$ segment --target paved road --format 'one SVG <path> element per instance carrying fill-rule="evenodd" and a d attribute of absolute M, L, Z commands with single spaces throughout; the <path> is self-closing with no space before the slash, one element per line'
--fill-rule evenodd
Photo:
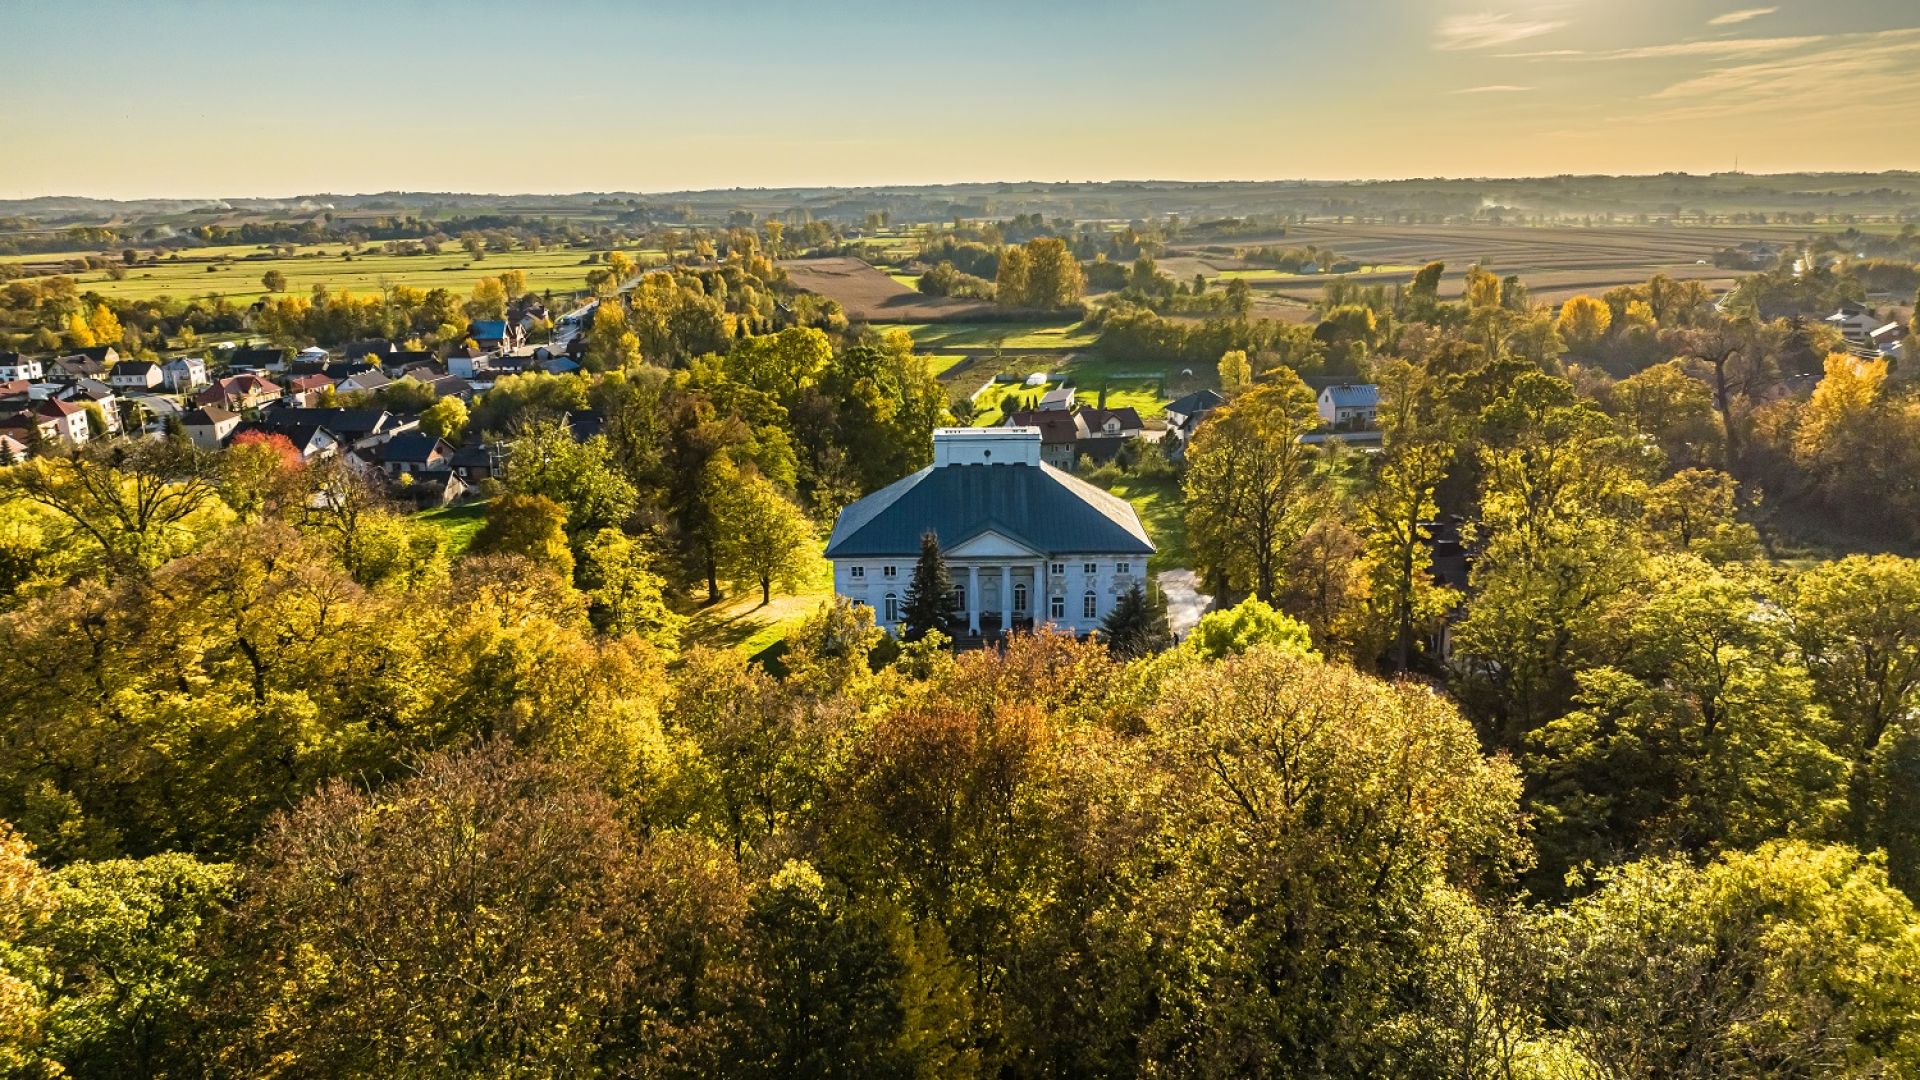
<path fill-rule="evenodd" d="M 1167 603 L 1170 628 L 1176 636 L 1184 638 L 1212 606 L 1214 598 L 1199 591 L 1197 576 L 1192 570 L 1172 570 L 1159 573 L 1155 580 Z"/>

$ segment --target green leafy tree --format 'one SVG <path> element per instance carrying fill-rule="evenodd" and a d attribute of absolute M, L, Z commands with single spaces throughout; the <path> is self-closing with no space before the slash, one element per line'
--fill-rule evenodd
<path fill-rule="evenodd" d="M 1215 412 L 1195 437 L 1189 451 L 1185 487 L 1188 523 L 1196 555 L 1211 581 L 1249 590 L 1269 604 L 1278 593 L 1280 572 L 1290 551 L 1311 520 L 1306 496 L 1315 484 L 1316 452 L 1299 438 L 1319 424 L 1314 395 L 1298 377 L 1282 368 L 1270 381 Z"/>
<path fill-rule="evenodd" d="M 801 509 L 757 471 L 736 469 L 724 455 L 715 459 L 708 473 L 709 497 L 718 536 L 717 557 L 722 572 L 733 578 L 758 582 L 762 592 L 762 604 L 770 603 L 772 586 L 777 581 L 787 588 L 797 587 L 816 562 L 816 533 Z"/>
<path fill-rule="evenodd" d="M 1253 379 L 1252 367 L 1244 350 L 1230 350 L 1222 355 L 1218 365 L 1218 376 L 1222 395 L 1230 399 L 1252 386 Z"/>
<path fill-rule="evenodd" d="M 221 911 L 234 897 L 235 871 L 228 865 L 203 863 L 183 854 L 162 854 L 145 859 L 74 863 L 50 877 L 54 914 L 45 932 L 48 960 L 54 972 L 47 1023 L 48 1047 L 70 1075 L 80 1077 L 157 1076 L 190 1069 L 191 1028 L 198 1003 L 208 991 L 210 939 Z"/>
<path fill-rule="evenodd" d="M 505 483 L 512 492 L 548 497 L 564 508 L 570 536 L 581 538 L 624 524 L 638 505 L 638 492 L 614 461 L 610 442 L 602 435 L 577 442 L 564 420 L 544 419 L 524 425 L 508 444 L 505 465 Z"/>
<path fill-rule="evenodd" d="M 32 857 L 32 847 L 7 823 L 0 820 L 0 1074 L 11 1076 L 58 1075 L 45 1055 L 43 1041 L 46 1006 L 44 949 L 37 940 L 54 907 L 46 873 Z"/>
<path fill-rule="evenodd" d="M 1209 659 L 1238 655 L 1256 647 L 1267 648 L 1302 656 L 1315 656 L 1309 631 L 1306 625 L 1254 598 L 1248 598 L 1233 607 L 1205 613 L 1189 634 L 1183 648 L 1192 654 Z"/>
<path fill-rule="evenodd" d="M 1772 843 L 1750 853 L 1732 853 L 1702 868 L 1681 858 L 1638 862 L 1604 877 L 1599 891 L 1541 919 L 1548 1009 L 1564 1023 L 1563 1036 L 1576 1056 L 1572 1074 L 1623 1077 L 1746 1075 L 1784 1077 L 1896 1075 L 1911 1067 L 1920 1048 L 1914 1017 L 1916 985 L 1899 974 L 1920 962 L 1912 904 L 1888 886 L 1883 868 L 1849 848 Z"/>
<path fill-rule="evenodd" d="M 588 594 L 591 615 L 597 628 L 610 635 L 636 634 L 664 648 L 675 649 L 685 620 L 667 605 L 665 580 L 652 570 L 652 558 L 637 540 L 616 529 L 603 529 L 585 546 L 581 584 Z"/>
<path fill-rule="evenodd" d="M 1392 1075 L 1387 1034 L 1404 1021 L 1406 991 L 1422 979 L 1432 923 L 1427 902 L 1436 886 L 1500 879 L 1525 858 L 1518 832 L 1519 779 L 1507 762 L 1482 756 L 1473 728 L 1442 698 L 1413 685 L 1381 683 L 1346 668 L 1258 646 L 1244 654 L 1189 668 L 1166 680 L 1150 721 L 1155 746 L 1184 793 L 1157 826 L 1166 867 L 1131 906 L 1130 932 L 1141 935 L 1136 971 L 1159 1006 L 1136 1026 L 1141 1065 L 1204 1075 Z M 1164 936 L 1143 933 L 1156 924 Z"/>
<path fill-rule="evenodd" d="M 474 535 L 468 547 L 468 553 L 519 555 L 553 569 L 564 578 L 571 578 L 575 563 L 566 533 L 567 517 L 565 509 L 544 495 L 513 493 L 497 497 L 488 504 L 485 523 Z"/>
<path fill-rule="evenodd" d="M 932 631 L 944 631 L 958 619 L 959 607 L 937 535 L 929 530 L 921 537 L 921 550 L 901 610 L 905 640 L 918 641 Z"/>
<path fill-rule="evenodd" d="M 287 286 L 287 280 L 285 274 L 278 270 L 268 270 L 262 276 L 261 280 L 262 286 L 270 292 L 275 293 L 284 292 Z"/>
<path fill-rule="evenodd" d="M 446 440 L 454 446 L 461 445 L 470 421 L 467 406 L 460 398 L 450 395 L 436 400 L 420 416 L 420 426 L 423 431 Z"/>
<path fill-rule="evenodd" d="M 629 328 L 626 312 L 617 298 L 607 298 L 600 302 L 588 329 L 583 364 L 589 371 L 619 371 L 639 362 L 643 355 L 640 337 Z"/>
<path fill-rule="evenodd" d="M 1849 763 L 1832 749 L 1837 737 L 1826 711 L 1813 702 L 1811 679 L 1795 659 L 1783 620 L 1768 617 L 1762 583 L 1736 571 L 1719 569 L 1681 556 L 1657 562 L 1649 576 L 1660 588 L 1635 609 L 1626 627 L 1629 647 L 1620 665 L 1584 669 L 1579 676 L 1578 708 L 1540 729 L 1528 762 L 1545 878 L 1582 863 L 1606 864 L 1617 853 L 1724 850 L 1782 836 L 1817 834 L 1841 822 Z"/>

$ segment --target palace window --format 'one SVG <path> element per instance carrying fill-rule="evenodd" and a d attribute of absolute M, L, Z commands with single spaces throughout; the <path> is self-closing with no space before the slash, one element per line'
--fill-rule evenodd
<path fill-rule="evenodd" d="M 853 579 L 864 579 L 865 573 L 865 566 L 855 565 L 849 568 L 849 577 Z"/>
<path fill-rule="evenodd" d="M 966 590 L 964 585 L 956 585 L 953 590 L 954 602 L 957 608 L 963 611 L 967 609 L 966 594 Z"/>
<path fill-rule="evenodd" d="M 1089 576 L 1097 575 L 1098 570 L 1098 564 L 1093 562 L 1088 562 L 1083 565 L 1083 573 Z"/>
<path fill-rule="evenodd" d="M 882 570 L 883 578 L 891 579 L 896 577 L 897 568 L 893 565 L 883 565 Z"/>
<path fill-rule="evenodd" d="M 1065 600 L 1063 596 L 1051 596 L 1049 600 L 1049 617 L 1056 620 L 1064 619 L 1065 605 Z"/>
<path fill-rule="evenodd" d="M 1115 573 L 1124 575 L 1131 573 L 1131 564 L 1128 562 L 1118 562 L 1115 567 Z"/>
<path fill-rule="evenodd" d="M 1089 589 L 1083 596 L 1083 617 L 1090 619 L 1097 617 L 1097 594 Z"/>
<path fill-rule="evenodd" d="M 1018 583 L 1013 586 L 1013 603 L 1014 611 L 1018 613 L 1025 613 L 1028 609 L 1028 586 L 1023 583 Z"/>
<path fill-rule="evenodd" d="M 1055 562 L 1051 564 L 1051 574 L 1058 576 L 1064 575 L 1066 571 L 1064 563 Z"/>
<path fill-rule="evenodd" d="M 889 592 L 884 598 L 884 620 L 886 624 L 891 625 L 899 621 L 899 607 L 897 595 Z"/>

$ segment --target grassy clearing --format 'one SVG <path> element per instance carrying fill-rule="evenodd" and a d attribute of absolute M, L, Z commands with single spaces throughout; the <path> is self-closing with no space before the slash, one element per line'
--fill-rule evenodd
<path fill-rule="evenodd" d="M 484 523 L 486 511 L 486 502 L 482 501 L 424 511 L 416 515 L 417 519 L 440 529 L 446 534 L 447 551 L 449 558 L 456 558 L 464 552 Z"/>
<path fill-rule="evenodd" d="M 496 252 L 476 262 L 459 248 L 444 249 L 440 254 L 403 256 L 372 252 L 349 256 L 341 245 L 322 245 L 291 257 L 248 257 L 265 254 L 257 247 L 198 249 L 180 258 L 126 268 L 126 277 L 116 281 L 100 270 L 74 276 L 81 290 L 119 299 L 150 299 L 164 294 L 179 298 L 219 295 L 236 303 L 249 303 L 266 294 L 260 278 L 271 269 L 286 276 L 286 295 L 305 295 L 317 284 L 335 291 L 375 292 L 387 285 L 407 285 L 425 289 L 444 287 L 464 295 L 478 278 L 516 269 L 525 272 L 532 291 L 572 292 L 584 288 L 586 276 L 598 264 L 586 262 L 590 252 L 578 249 Z M 634 252 L 644 261 L 647 252 Z"/>
<path fill-rule="evenodd" d="M 690 616 L 682 641 L 683 648 L 696 646 L 737 651 L 755 657 L 783 640 L 833 594 L 831 566 L 823 557 L 817 561 L 801 589 L 793 593 L 776 592 L 770 604 L 761 605 L 758 583 L 735 583 L 719 604 L 693 607 L 685 613 Z"/>
<path fill-rule="evenodd" d="M 1149 570 L 1156 573 L 1174 569 L 1190 569 L 1193 565 L 1184 514 L 1184 503 L 1178 480 L 1169 476 L 1147 479 L 1128 477 L 1113 484 L 1108 490 L 1132 503 L 1156 549 L 1149 561 Z"/>

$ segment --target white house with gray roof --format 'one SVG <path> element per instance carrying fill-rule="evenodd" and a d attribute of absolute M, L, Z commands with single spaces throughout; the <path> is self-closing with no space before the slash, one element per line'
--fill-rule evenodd
<path fill-rule="evenodd" d="M 1041 432 L 1034 427 L 938 429 L 934 435 L 934 463 L 846 507 L 837 520 L 824 553 L 833 564 L 835 594 L 873 609 L 880 624 L 897 633 L 924 534 L 932 530 L 941 544 L 964 623 L 952 627 L 953 636 L 992 636 L 1007 630 L 1046 624 L 1082 635 L 1097 630 L 1122 595 L 1147 581 L 1147 560 L 1155 550 L 1130 503 L 1041 462 Z"/>

